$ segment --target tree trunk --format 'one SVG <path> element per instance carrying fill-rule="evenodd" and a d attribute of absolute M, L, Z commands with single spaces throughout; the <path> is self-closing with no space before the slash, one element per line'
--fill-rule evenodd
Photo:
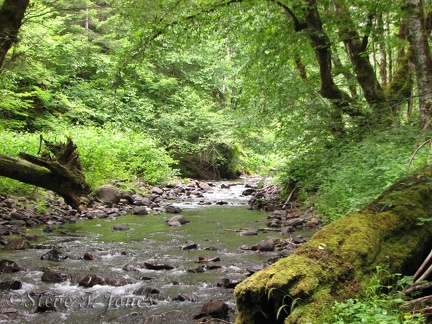
<path fill-rule="evenodd" d="M 428 32 L 425 26 L 424 14 L 423 9 L 423 4 L 421 0 L 406 0 L 405 10 L 407 11 L 407 22 L 409 34 L 408 38 L 411 45 L 416 74 L 419 101 L 420 121 L 422 128 L 426 126 L 430 127 L 430 119 L 432 115 L 432 60 L 428 40 Z"/>
<path fill-rule="evenodd" d="M 365 35 L 362 40 L 350 16 L 349 11 L 344 3 L 340 1 L 335 2 L 336 11 L 341 20 L 339 31 L 339 35 L 345 46 L 345 50 L 349 57 L 353 67 L 358 83 L 363 91 L 364 97 L 372 109 L 374 117 L 374 123 L 387 125 L 391 121 L 388 104 L 384 91 L 378 80 L 373 67 L 369 59 L 369 54 L 367 53 L 368 35 Z M 371 24 L 371 20 L 367 24 Z M 370 20 L 373 18 L 369 17 Z"/>
<path fill-rule="evenodd" d="M 0 155 L 0 175 L 43 188 L 55 192 L 64 198 L 66 203 L 79 211 L 81 199 L 80 197 L 91 193 L 91 188 L 85 181 L 76 147 L 70 138 L 66 144 L 55 144 L 45 141 L 46 149 L 41 158 L 23 153 L 19 153 L 21 159 Z"/>
<path fill-rule="evenodd" d="M 298 248 L 288 257 L 284 258 L 247 278 L 236 287 L 235 294 L 239 313 L 236 324 L 285 323 L 324 323 L 325 309 L 332 303 L 354 297 L 366 291 L 371 278 L 375 274 L 377 265 L 383 267 L 391 273 L 414 274 L 429 252 L 432 241 L 432 224 L 418 225 L 419 218 L 428 218 L 432 213 L 432 182 L 432 165 L 429 168 L 397 182 L 364 210 L 352 213 L 326 226 L 315 234 L 310 241 Z M 284 304 L 284 310 L 277 316 L 278 312 Z"/>
<path fill-rule="evenodd" d="M 4 0 L 3 4 L 0 9 L 0 70 L 2 66 L 6 55 L 8 51 L 16 41 L 18 32 L 21 26 L 24 14 L 29 4 L 29 0 Z"/>

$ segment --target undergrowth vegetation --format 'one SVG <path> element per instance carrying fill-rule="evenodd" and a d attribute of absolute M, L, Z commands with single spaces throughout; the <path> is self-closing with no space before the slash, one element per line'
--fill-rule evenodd
<path fill-rule="evenodd" d="M 358 210 L 365 206 L 379 195 L 397 179 L 416 169 L 428 163 L 431 157 L 429 147 L 424 147 L 413 156 L 418 140 L 419 132 L 417 128 L 407 126 L 388 131 L 377 132 L 366 137 L 360 141 L 352 141 L 346 140 L 335 143 L 324 143 L 324 145 L 314 145 L 313 150 L 306 150 L 300 154 L 287 159 L 288 163 L 281 177 L 286 186 L 296 186 L 297 197 L 305 202 L 307 207 L 314 206 L 319 215 L 328 221 L 336 220 L 351 211 Z"/>
<path fill-rule="evenodd" d="M 383 268 L 377 267 L 376 272 L 370 281 L 370 284 L 364 297 L 352 298 L 342 302 L 337 302 L 330 308 L 329 317 L 330 317 L 326 323 L 337 324 L 371 323 L 390 324 L 396 323 L 415 324 L 425 323 L 424 317 L 420 314 L 404 312 L 399 306 L 406 300 L 406 296 L 403 292 L 404 287 L 408 284 L 412 283 L 412 277 L 403 277 L 399 274 L 390 274 Z"/>
<path fill-rule="evenodd" d="M 37 155 L 40 143 L 40 134 L 45 139 L 52 142 L 66 142 L 67 137 L 71 138 L 77 146 L 86 180 L 93 188 L 111 181 L 116 180 L 131 182 L 139 179 L 150 184 L 154 184 L 170 180 L 177 175 L 176 170 L 172 166 L 175 161 L 162 149 L 157 147 L 153 140 L 145 135 L 134 132 L 120 132 L 108 128 L 77 127 L 44 133 L 21 133 L 4 130 L 0 132 L 0 140 L 3 144 L 2 154 L 15 157 L 21 152 Z M 0 177 L 0 187 L 5 191 L 20 194 L 31 192 L 32 187 L 4 177 Z"/>

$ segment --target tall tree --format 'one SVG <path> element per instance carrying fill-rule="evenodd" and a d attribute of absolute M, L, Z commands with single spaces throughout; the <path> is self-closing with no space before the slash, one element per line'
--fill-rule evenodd
<path fill-rule="evenodd" d="M 417 88 L 419 100 L 420 121 L 422 127 L 430 126 L 432 115 L 432 59 L 428 39 L 428 32 L 425 25 L 425 18 L 422 0 L 408 0 L 405 4 L 405 9 L 407 13 L 407 21 L 409 36 L 408 38 L 411 45 L 416 74 L 417 84 Z"/>
<path fill-rule="evenodd" d="M 16 42 L 18 33 L 21 26 L 24 14 L 29 4 L 29 0 L 4 0 L 4 1 L 0 9 L 0 70 L 2 66 L 6 55 L 6 54 L 11 47 Z"/>

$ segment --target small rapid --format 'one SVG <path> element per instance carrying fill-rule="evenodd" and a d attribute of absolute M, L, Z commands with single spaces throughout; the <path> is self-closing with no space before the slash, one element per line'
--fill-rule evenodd
<path fill-rule="evenodd" d="M 233 322 L 236 315 L 235 301 L 232 287 L 228 287 L 224 282 L 238 282 L 247 277 L 252 269 L 261 268 L 268 265 L 270 259 L 278 256 L 277 252 L 257 252 L 243 247 L 253 245 L 270 236 L 276 238 L 288 238 L 278 232 L 257 231 L 257 235 L 240 236 L 239 229 L 266 229 L 268 212 L 254 211 L 248 208 L 248 197 L 241 195 L 245 188 L 243 182 L 233 182 L 222 190 L 219 183 L 199 197 L 187 198 L 169 203 L 182 209 L 182 213 L 190 222 L 180 227 L 167 226 L 166 221 L 173 215 L 155 212 L 142 216 L 128 214 L 117 218 L 95 219 L 79 221 L 73 224 L 65 224 L 48 233 L 41 228 L 29 230 L 28 235 L 41 237 L 27 250 L 1 251 L 1 259 L 16 262 L 23 270 L 11 273 L 0 273 L 0 281 L 15 280 L 23 283 L 19 289 L 0 289 L 0 322 L 5 323 L 116 323 L 195 323 L 194 315 L 199 314 L 204 303 L 210 300 L 221 300 L 229 306 L 228 320 Z M 44 274 L 48 269 L 66 276 L 66 280 L 58 282 L 42 281 Z M 58 261 L 43 260 L 41 257 L 54 248 L 66 257 Z M 298 231 L 292 235 L 312 236 L 312 231 Z M 117 231 L 112 229 L 117 225 L 126 225 L 125 230 Z M 84 277 L 90 284 L 83 284 Z"/>

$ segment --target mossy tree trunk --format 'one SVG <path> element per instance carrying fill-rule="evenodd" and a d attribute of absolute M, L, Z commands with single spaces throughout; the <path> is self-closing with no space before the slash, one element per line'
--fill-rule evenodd
<path fill-rule="evenodd" d="M 23 20 L 25 12 L 29 4 L 29 0 L 4 0 L 0 8 L 0 70 L 2 66 L 6 55 L 6 54 L 12 46 L 17 40 L 17 36 Z"/>
<path fill-rule="evenodd" d="M 263 269 L 245 280 L 236 287 L 235 293 L 239 314 L 235 323 L 320 323 L 327 306 L 336 300 L 344 300 L 355 296 L 364 292 L 371 278 L 376 272 L 377 265 L 386 268 L 392 273 L 400 273 L 412 276 L 429 252 L 432 241 L 432 226 L 429 222 L 422 226 L 418 225 L 418 219 L 432 217 L 432 165 L 429 168 L 397 182 L 364 210 L 352 213 L 326 226 L 315 234 L 310 241 L 299 248 L 291 255 Z M 277 319 L 277 313 L 284 304 L 284 310 Z"/>
<path fill-rule="evenodd" d="M 24 153 L 18 154 L 22 159 L 13 158 L 8 156 L 0 155 L 0 175 L 43 188 L 55 192 L 64 198 L 66 203 L 78 210 L 80 205 L 81 197 L 92 192 L 90 185 L 86 183 L 78 154 L 76 151 L 76 147 L 70 138 L 65 144 L 57 144 L 46 141 L 41 138 L 41 144 L 43 140 L 45 144 L 45 149 L 40 158 Z"/>

